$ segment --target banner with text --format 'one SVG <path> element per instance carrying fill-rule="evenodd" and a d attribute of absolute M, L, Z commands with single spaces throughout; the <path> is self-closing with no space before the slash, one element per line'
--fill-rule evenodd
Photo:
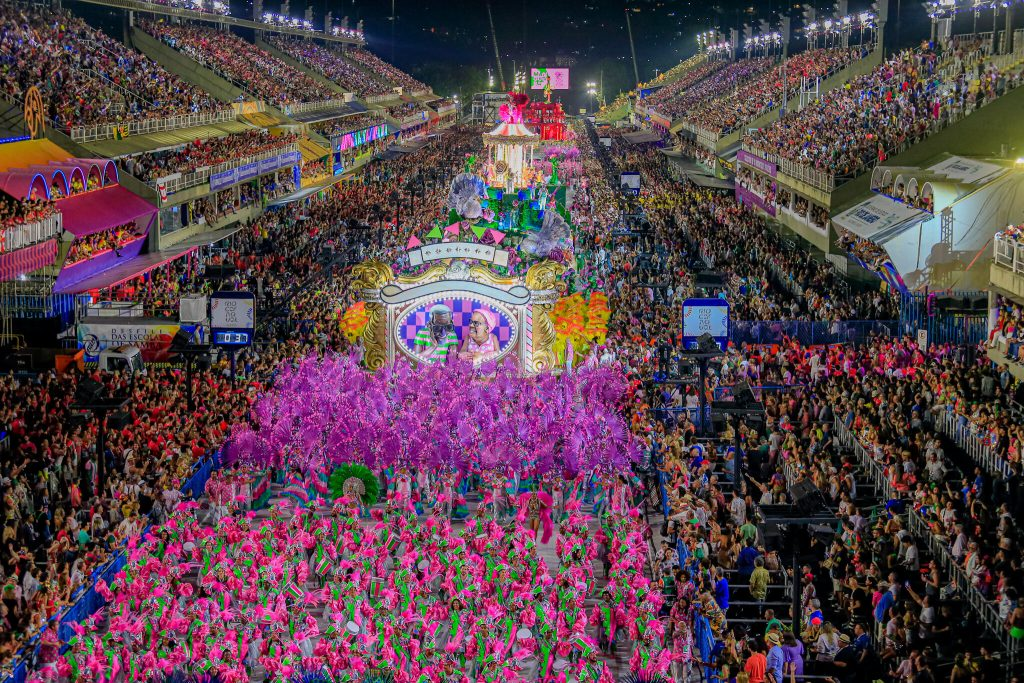
<path fill-rule="evenodd" d="M 250 180 L 258 176 L 278 170 L 285 167 L 297 165 L 301 160 L 301 151 L 290 151 L 253 162 L 219 173 L 211 174 L 209 182 L 211 191 L 216 191 L 230 187 L 236 184 Z"/>

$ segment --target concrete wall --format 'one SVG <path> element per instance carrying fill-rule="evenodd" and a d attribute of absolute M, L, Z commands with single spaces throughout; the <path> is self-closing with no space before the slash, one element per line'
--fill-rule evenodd
<path fill-rule="evenodd" d="M 1014 272 L 1010 269 L 996 264 L 993 262 L 990 267 L 989 280 L 991 284 L 1011 295 L 1019 300 L 1024 300 L 1024 278 Z M 989 259 L 991 262 L 991 254 L 989 254 Z"/>
<path fill-rule="evenodd" d="M 192 239 L 206 232 L 215 232 L 227 228 L 236 223 L 245 222 L 257 216 L 262 212 L 262 208 L 258 206 L 249 206 L 234 214 L 224 217 L 212 226 L 206 225 L 196 225 L 176 231 L 168 235 L 161 236 L 161 249 L 167 249 L 181 243 Z"/>

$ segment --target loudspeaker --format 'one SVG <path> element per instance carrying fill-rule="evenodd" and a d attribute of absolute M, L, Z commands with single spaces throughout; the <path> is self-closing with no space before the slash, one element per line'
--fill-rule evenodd
<path fill-rule="evenodd" d="M 801 514 L 809 516 L 826 508 L 827 504 L 820 490 L 809 480 L 802 480 L 793 485 L 790 490 L 794 505 Z"/>
<path fill-rule="evenodd" d="M 112 430 L 121 430 L 130 425 L 131 423 L 131 419 L 128 413 L 124 412 L 117 412 L 109 415 L 107 419 L 107 427 Z"/>
<path fill-rule="evenodd" d="M 106 390 L 105 386 L 101 383 L 89 377 L 84 377 L 78 384 L 74 397 L 75 403 L 87 404 L 101 399 Z"/>
<path fill-rule="evenodd" d="M 171 343 L 171 350 L 179 350 L 189 346 L 192 341 L 192 335 L 183 329 L 179 328 L 179 329 L 174 336 Z"/>
<path fill-rule="evenodd" d="M 758 402 L 752 391 L 747 381 L 740 381 L 733 386 L 733 394 L 738 408 L 744 408 L 750 406 L 756 405 Z"/>

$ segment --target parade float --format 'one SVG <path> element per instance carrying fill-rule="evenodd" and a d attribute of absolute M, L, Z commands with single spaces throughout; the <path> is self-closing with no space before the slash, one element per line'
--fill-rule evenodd
<path fill-rule="evenodd" d="M 464 171 L 453 180 L 448 194 L 446 219 L 411 235 L 405 252 L 397 264 L 367 261 L 354 268 L 355 288 L 363 294 L 360 309 L 346 320 L 357 323 L 367 369 L 378 370 L 403 358 L 420 363 L 445 362 L 456 356 L 475 364 L 512 358 L 529 375 L 556 369 L 564 357 L 564 335 L 558 351 L 559 338 L 551 313 L 567 291 L 574 251 L 573 231 L 567 206 L 570 187 L 558 175 L 563 156 L 541 153 L 540 138 L 522 123 L 529 99 L 515 92 L 501 110 L 501 124 L 483 136 L 486 157 L 468 156 Z"/>

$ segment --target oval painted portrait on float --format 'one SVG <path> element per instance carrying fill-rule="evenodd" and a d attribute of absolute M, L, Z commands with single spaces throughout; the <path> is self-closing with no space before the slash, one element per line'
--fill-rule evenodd
<path fill-rule="evenodd" d="M 513 349 L 518 335 L 518 327 L 514 315 L 504 306 L 482 298 L 446 296 L 417 302 L 398 316 L 395 329 L 397 348 L 407 356 L 421 362 L 436 363 L 459 359 L 477 364 L 503 358 Z"/>

